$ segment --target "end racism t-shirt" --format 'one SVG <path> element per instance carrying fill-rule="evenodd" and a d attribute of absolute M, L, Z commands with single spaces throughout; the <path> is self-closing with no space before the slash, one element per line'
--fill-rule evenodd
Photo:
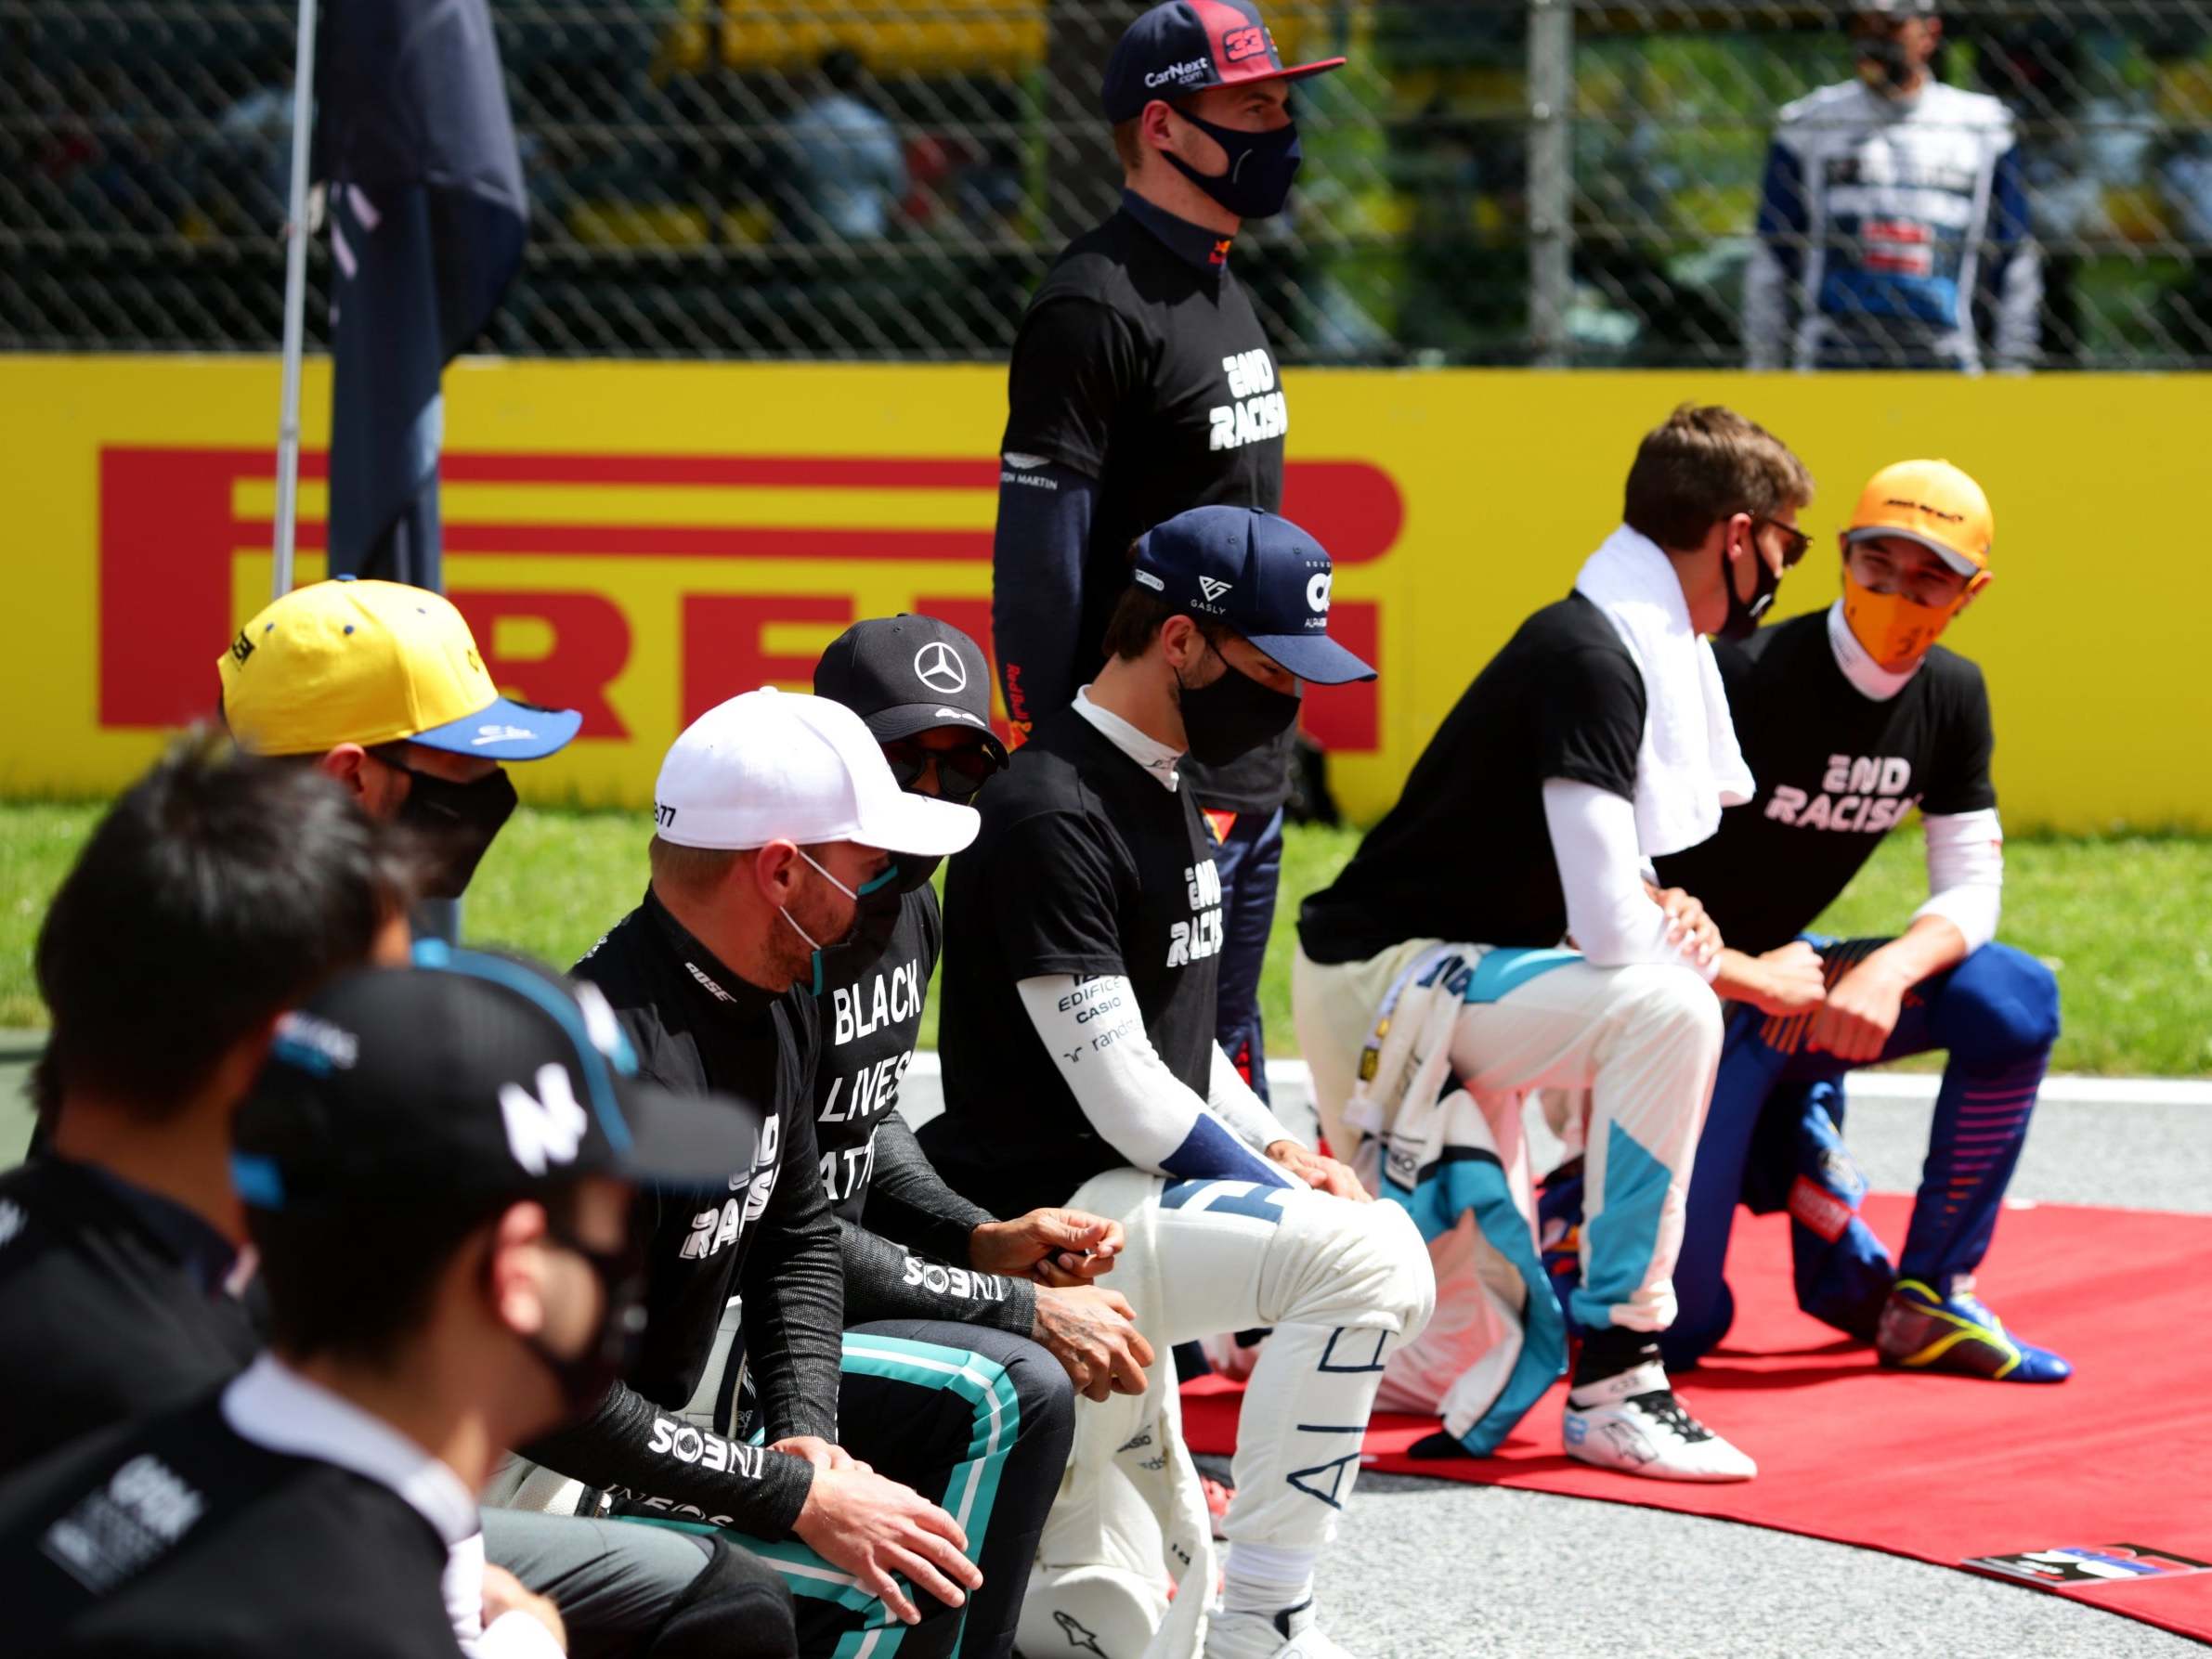
<path fill-rule="evenodd" d="M 1578 593 L 1536 612 L 1480 673 L 1444 720 L 1415 764 L 1398 802 L 1373 828 L 1334 884 L 1306 900 L 1300 911 L 1299 941 L 1311 961 L 1327 964 L 1365 961 L 1415 937 L 1500 946 L 1548 947 L 1558 943 L 1567 927 L 1565 899 L 1542 803 L 1542 784 L 1552 778 L 1576 781 L 1633 799 L 1646 700 L 1641 674 L 1618 632 L 1597 606 Z"/>
<path fill-rule="evenodd" d="M 1724 811 L 1719 830 L 1706 842 L 1658 862 L 1662 879 L 1698 897 L 1731 947 L 1755 953 L 1780 946 L 1808 927 L 1845 888 L 1881 838 L 1917 805 L 1925 813 L 1949 815 L 1985 810 L 1997 804 L 1989 771 L 1994 740 L 1985 683 L 1977 665 L 1938 645 L 1893 699 L 1870 699 L 1851 683 L 1836 661 L 1825 613 L 1815 612 L 1761 630 L 1743 645 L 1715 644 L 1740 745 L 1757 784 L 1752 801 Z"/>
<path fill-rule="evenodd" d="M 947 1111 L 923 1136 L 936 1168 L 963 1195 L 1003 1217 L 1065 1201 L 1086 1179 L 1127 1161 L 1092 1129 L 1021 1003 L 1019 982 L 1043 975 L 1124 976 L 1130 981 L 1146 1034 L 1170 1072 L 1203 1096 L 1211 1080 L 1218 960 L 1225 932 L 1214 845 L 1187 786 L 1169 791 L 1071 707 L 1042 719 L 1004 774 L 980 796 L 981 834 L 948 867 L 941 1033 Z M 1121 1010 L 1100 1004 L 1090 1044 L 1110 1042 Z"/>

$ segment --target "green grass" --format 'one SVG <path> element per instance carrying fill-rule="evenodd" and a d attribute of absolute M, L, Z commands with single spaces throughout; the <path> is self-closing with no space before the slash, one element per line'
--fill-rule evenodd
<path fill-rule="evenodd" d="M 2049 962 L 2060 975 L 2066 1018 L 2055 1065 L 2066 1072 L 2212 1076 L 2212 950 L 2202 919 L 2212 913 L 2212 836 L 2023 837 L 2008 842 L 2004 939 Z M 468 938 L 517 948 L 562 966 L 573 961 L 636 901 L 644 887 L 646 829 L 637 814 L 523 810 L 485 859 L 465 908 Z M 99 810 L 86 805 L 0 805 L 0 1028 L 34 1028 L 46 1022 L 32 979 L 31 953 L 40 915 Z M 1289 1009 L 1289 958 L 1297 901 L 1331 879 L 1358 846 L 1357 831 L 1303 827 L 1289 834 L 1277 926 L 1261 987 L 1271 1051 L 1279 1056 L 1295 1053 Z M 1896 931 L 1926 893 L 1918 833 L 1891 836 L 1820 926 L 1842 936 Z M 934 1042 L 933 1003 L 924 1039 Z"/>

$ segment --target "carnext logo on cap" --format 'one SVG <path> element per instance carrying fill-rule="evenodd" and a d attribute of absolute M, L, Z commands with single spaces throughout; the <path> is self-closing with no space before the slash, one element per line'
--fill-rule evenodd
<path fill-rule="evenodd" d="M 1162 71 L 1147 73 L 1144 79 L 1147 88 L 1155 88 L 1170 83 L 1181 84 L 1195 79 L 1209 69 L 1209 61 L 1202 58 L 1174 64 Z"/>

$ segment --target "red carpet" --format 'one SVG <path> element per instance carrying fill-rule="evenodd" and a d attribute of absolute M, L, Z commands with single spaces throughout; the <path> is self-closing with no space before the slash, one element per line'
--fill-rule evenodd
<path fill-rule="evenodd" d="M 2209 1357 L 2202 1290 L 2212 1268 L 2212 1217 L 2047 1206 L 2009 1211 L 1980 1277 L 1982 1293 L 2010 1325 L 2073 1359 L 2077 1374 L 2062 1384 L 2037 1387 L 1880 1371 L 1871 1353 L 1797 1312 L 1790 1289 L 1786 1217 L 1738 1217 L 1730 1263 L 1738 1312 L 1731 1337 L 1679 1390 L 1694 1412 L 1759 1460 L 1761 1477 L 1738 1485 L 1699 1486 L 1617 1476 L 1567 1460 L 1559 1448 L 1562 1384 L 1537 1406 L 1494 1458 L 1443 1464 L 1408 1459 L 1403 1449 L 1436 1428 L 1434 1419 L 1378 1417 L 1367 1434 L 1368 1468 L 1669 1509 L 1835 1540 L 1956 1567 L 1966 1558 L 2120 1542 L 2212 1562 L 2212 1417 L 2202 1408 Z M 2199 1640 L 2212 1640 L 2212 1572 L 2068 1587 L 2057 1591 Z M 1184 1390 L 1188 1437 L 1195 1451 L 1230 1452 L 1241 1388 L 1208 1379 Z M 1878 1194 L 1867 1205 L 1867 1221 L 1893 1250 L 1903 1238 L 1909 1200 Z"/>

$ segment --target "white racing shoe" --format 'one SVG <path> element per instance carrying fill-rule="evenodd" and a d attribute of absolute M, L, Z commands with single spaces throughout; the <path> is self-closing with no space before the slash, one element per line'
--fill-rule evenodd
<path fill-rule="evenodd" d="M 1218 1613 L 1210 1616 L 1204 1652 L 1205 1659 L 1353 1659 L 1353 1655 L 1321 1630 L 1311 1600 L 1272 1616 L 1248 1613 Z"/>
<path fill-rule="evenodd" d="M 1566 1456 L 1589 1464 L 1646 1478 L 1693 1482 L 1724 1482 L 1754 1479 L 1758 1467 L 1750 1458 L 1693 1418 L 1672 1391 L 1662 1365 L 1650 1362 L 1570 1393 L 1562 1425 Z"/>

